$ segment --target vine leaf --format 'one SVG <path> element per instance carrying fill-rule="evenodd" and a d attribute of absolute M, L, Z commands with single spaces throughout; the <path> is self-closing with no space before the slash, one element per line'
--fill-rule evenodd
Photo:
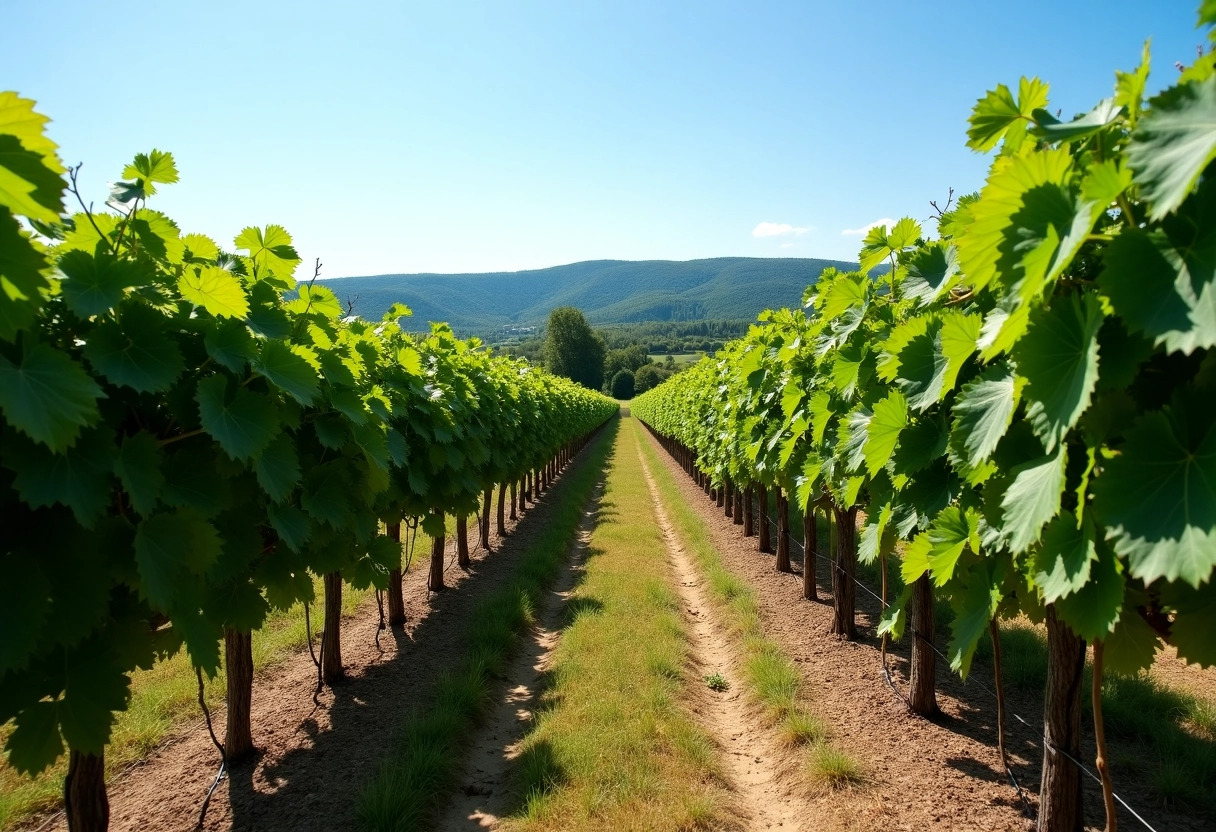
<path fill-rule="evenodd" d="M 908 409 L 906 399 L 897 391 L 892 391 L 888 396 L 875 405 L 872 417 L 866 427 L 866 440 L 864 455 L 868 474 L 873 478 L 892 457 L 901 433 L 908 423 Z"/>
<path fill-rule="evenodd" d="M 973 552 L 978 553 L 980 548 L 978 522 L 978 515 L 971 509 L 964 511 L 956 506 L 950 506 L 941 512 L 934 521 L 927 534 L 929 549 L 927 554 L 929 567 L 936 586 L 941 587 L 950 581 L 954 574 L 955 568 L 965 548 L 969 546 Z"/>
<path fill-rule="evenodd" d="M 919 248 L 910 255 L 906 264 L 907 272 L 901 285 L 902 297 L 922 306 L 930 304 L 955 285 L 961 277 L 956 246 L 943 241 L 936 241 Z"/>
<path fill-rule="evenodd" d="M 254 366 L 254 370 L 264 376 L 276 386 L 286 392 L 303 405 L 310 405 L 315 399 L 319 391 L 319 380 L 316 372 L 306 359 L 292 351 L 285 342 L 274 340 L 269 340 L 263 343 L 260 356 Z"/>
<path fill-rule="evenodd" d="M 67 305 L 78 317 L 87 318 L 103 314 L 119 304 L 124 295 L 124 290 L 129 287 L 144 285 L 151 279 L 136 261 L 118 260 L 106 254 L 92 255 L 82 250 L 65 252 L 56 263 L 66 279 L 61 282 L 61 290 Z"/>
<path fill-rule="evenodd" d="M 255 472 L 259 483 L 267 494 L 277 503 L 284 502 L 301 479 L 301 469 L 299 459 L 292 439 L 287 434 L 280 434 L 260 453 L 255 457 Z"/>
<path fill-rule="evenodd" d="M 1178 84 L 1150 100 L 1150 107 L 1133 130 L 1126 152 L 1127 158 L 1142 196 L 1151 204 L 1149 220 L 1160 220 L 1181 205 L 1195 185 L 1203 171 L 1216 155 L 1216 75 L 1204 80 Z"/>
<path fill-rule="evenodd" d="M 222 541 L 216 529 L 196 511 L 187 508 L 158 514 L 141 521 L 136 531 L 134 542 L 134 552 L 143 587 L 149 601 L 161 610 L 171 610 L 179 594 L 193 588 L 193 577 L 201 576 L 220 557 Z"/>
<path fill-rule="evenodd" d="M 1130 575 L 1148 584 L 1161 577 L 1168 581 L 1182 580 L 1195 587 L 1210 579 L 1216 560 L 1216 413 L 1202 395 L 1194 393 L 1188 398 L 1178 397 L 1168 408 L 1146 414 L 1127 431 L 1119 455 L 1107 461 L 1093 483 L 1094 510 L 1108 529 L 1108 537 L 1113 540 L 1118 554 L 1128 558 Z"/>
<path fill-rule="evenodd" d="M 57 452 L 63 451 L 74 443 L 82 427 L 92 424 L 98 417 L 97 399 L 104 397 L 101 389 L 77 362 L 64 353 L 45 344 L 35 344 L 25 349 L 17 365 L 0 353 L 0 410 L 9 423 L 31 438 Z"/>
<path fill-rule="evenodd" d="M 15 717 L 13 730 L 5 744 L 6 755 L 9 763 L 20 773 L 30 775 L 39 773 L 52 764 L 63 752 L 63 746 L 58 727 L 58 702 L 42 700 L 33 702 L 22 709 Z"/>
<path fill-rule="evenodd" d="M 1014 553 L 1024 552 L 1039 539 L 1040 531 L 1058 512 L 1065 483 L 1066 449 L 1061 445 L 1045 457 L 1012 468 L 1013 480 L 1002 499 L 1004 535 Z"/>
<path fill-rule="evenodd" d="M 164 331 L 164 316 L 146 304 L 127 304 L 122 308 L 119 320 L 106 320 L 92 330 L 83 349 L 84 355 L 95 370 L 117 386 L 124 386 L 143 393 L 167 390 L 184 370 L 184 361 L 178 346 Z"/>
<path fill-rule="evenodd" d="M 1088 580 L 1074 592 L 1055 601 L 1055 607 L 1061 619 L 1079 636 L 1088 641 L 1106 638 L 1119 619 L 1123 608 L 1125 581 L 1122 564 L 1109 547 L 1099 545 L 1096 556 L 1091 565 Z"/>
<path fill-rule="evenodd" d="M 1023 142 L 1034 111 L 1047 107 L 1048 85 L 1036 78 L 1028 79 L 1023 77 L 1020 81 L 1018 98 L 1015 102 L 1012 92 L 1003 84 L 988 92 L 984 98 L 978 100 L 969 119 L 968 139 L 967 146 L 980 152 L 986 152 L 994 148 L 1003 137 L 1007 152 L 1016 152 Z"/>
<path fill-rule="evenodd" d="M 1142 332 L 1172 352 L 1192 353 L 1195 349 L 1216 347 L 1216 270 L 1206 253 L 1216 246 L 1216 184 L 1205 183 L 1196 195 L 1189 200 L 1157 230 L 1126 229 L 1112 241 L 1104 254 L 1099 286 L 1108 296 L 1113 307 L 1130 329 Z"/>
<path fill-rule="evenodd" d="M 1105 129 L 1123 116 L 1123 106 L 1112 97 L 1103 100 L 1087 113 L 1069 122 L 1061 122 L 1044 109 L 1037 109 L 1032 114 L 1037 125 L 1030 132 L 1051 142 L 1074 141 L 1091 136 Z"/>
<path fill-rule="evenodd" d="M 1009 427 L 1019 399 L 1019 392 L 1013 371 L 1007 364 L 1001 363 L 988 369 L 978 378 L 962 387 L 952 409 L 955 417 L 952 432 L 952 440 L 960 444 L 965 453 L 968 466 L 976 468 L 990 457 Z"/>
<path fill-rule="evenodd" d="M 214 316 L 242 319 L 249 315 L 249 302 L 245 291 L 236 277 L 225 269 L 215 266 L 198 266 L 187 268 L 178 282 L 178 288 L 185 299 L 205 309 Z"/>
<path fill-rule="evenodd" d="M 196 395 L 202 426 L 232 458 L 243 460 L 258 454 L 268 445 L 280 428 L 277 409 L 267 396 L 239 388 L 229 395 L 227 378 L 220 373 L 208 377 L 199 382 Z"/>
<path fill-rule="evenodd" d="M 1028 329 L 1014 348 L 1013 355 L 1019 374 L 1027 380 L 1022 394 L 1028 403 L 1027 417 L 1048 451 L 1052 451 L 1088 407 L 1098 376 L 1098 332 L 1104 318 L 1098 298 L 1092 293 L 1080 297 L 1062 298 L 1050 307 L 1032 312 Z"/>
<path fill-rule="evenodd" d="M 1216 666 L 1216 640 L 1211 637 L 1216 628 L 1216 583 L 1209 582 L 1197 588 L 1192 588 L 1182 584 L 1171 584 L 1163 589 L 1163 601 L 1169 609 L 1177 614 L 1171 626 L 1171 643 L 1177 648 L 1179 657 L 1204 667 Z"/>
<path fill-rule="evenodd" d="M 165 480 L 161 467 L 163 456 L 159 443 L 154 436 L 142 430 L 124 439 L 114 464 L 114 471 L 127 493 L 133 508 L 141 515 L 148 516 L 154 511 Z"/>
<path fill-rule="evenodd" d="M 71 509 L 82 526 L 90 529 L 105 509 L 110 497 L 110 478 L 115 452 L 113 438 L 100 428 L 84 432 L 74 446 L 60 453 L 55 453 L 40 445 L 16 440 L 6 450 L 5 465 L 15 473 L 13 485 L 29 505 L 36 507 L 48 507 L 57 503 Z"/>
<path fill-rule="evenodd" d="M 50 597 L 52 586 L 39 566 L 27 560 L 25 553 L 7 552 L 0 554 L 0 567 L 9 575 L 22 574 L 22 580 L 7 580 L 0 583 L 0 628 L 9 635 L 0 641 L 0 676 L 25 667 L 29 659 L 35 652 L 43 624 L 51 607 Z"/>
<path fill-rule="evenodd" d="M 1050 522 L 1043 534 L 1042 545 L 1034 557 L 1035 581 L 1043 595 L 1044 603 L 1053 603 L 1061 598 L 1079 591 L 1089 580 L 1092 562 L 1098 557 L 1092 524 L 1087 521 L 1079 524 L 1072 511 L 1064 510 Z"/>
<path fill-rule="evenodd" d="M 93 754 L 101 754 L 109 740 L 114 711 L 125 711 L 129 695 L 130 680 L 102 641 L 94 639 L 93 643 L 86 642 L 69 651 L 65 664 L 65 681 L 64 696 L 59 702 L 58 715 L 63 736 L 71 749 Z"/>
<path fill-rule="evenodd" d="M 267 270 L 278 277 L 289 278 L 301 261 L 293 246 L 291 236 L 283 227 L 276 225 L 268 225 L 264 230 L 254 227 L 247 227 L 238 234 L 234 241 L 234 246 L 239 250 L 249 251 L 249 257 L 257 271 L 257 277 L 264 277 Z"/>
<path fill-rule="evenodd" d="M 995 615 L 1004 596 L 1003 587 L 1003 572 L 1006 561 L 996 561 L 992 574 L 984 563 L 973 564 L 959 579 L 961 585 L 958 591 L 951 594 L 950 603 L 957 616 L 951 626 L 951 638 L 947 648 L 951 667 L 965 679 L 968 674 L 975 650 L 980 640 L 988 631 L 990 622 Z"/>

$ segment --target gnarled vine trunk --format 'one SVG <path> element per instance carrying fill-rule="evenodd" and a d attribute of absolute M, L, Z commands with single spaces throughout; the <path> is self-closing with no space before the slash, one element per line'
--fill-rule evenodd
<path fill-rule="evenodd" d="M 321 651 L 322 677 L 324 683 L 330 685 L 342 681 L 345 677 L 342 664 L 340 623 L 341 616 L 342 580 L 340 572 L 331 572 L 324 575 L 324 626 Z"/>
<path fill-rule="evenodd" d="M 911 660 L 909 690 L 909 706 L 912 711 L 923 716 L 930 717 L 938 713 L 935 689 L 935 662 L 936 656 L 932 647 L 935 636 L 935 615 L 932 585 L 929 575 L 925 573 L 914 583 L 909 612 L 909 625 L 911 632 Z"/>
<path fill-rule="evenodd" d="M 1081 699 L 1086 649 L 1085 642 L 1076 635 L 1057 617 L 1054 605 L 1047 605 L 1048 673 L 1044 706 L 1044 742 L 1038 823 L 1038 832 L 1080 832 L 1083 828 L 1080 770 L 1061 750 L 1076 759 L 1081 759 Z"/>
<path fill-rule="evenodd" d="M 109 817 L 109 807 L 104 778 L 104 752 L 94 755 L 71 750 L 69 754 L 69 769 L 64 784 L 64 807 L 69 829 L 73 832 L 107 832 Z"/>
<path fill-rule="evenodd" d="M 510 483 L 510 511 L 509 518 L 513 521 L 518 520 L 517 507 L 517 481 L 513 479 Z"/>
<path fill-rule="evenodd" d="M 745 489 L 744 502 L 744 519 L 743 523 L 744 527 L 743 532 L 744 537 L 750 537 L 755 535 L 754 485 L 749 483 Z"/>
<path fill-rule="evenodd" d="M 808 504 L 804 510 L 803 521 L 803 597 L 808 600 L 818 600 L 817 581 L 818 545 L 817 540 L 817 521 L 813 506 Z"/>
<path fill-rule="evenodd" d="M 387 593 L 388 617 L 388 624 L 393 627 L 403 626 L 406 620 L 403 593 L 403 578 L 401 566 L 401 551 L 400 547 L 402 526 L 401 522 L 387 524 L 386 530 L 387 536 L 397 543 L 398 552 L 396 561 L 397 567 L 389 571 Z"/>
<path fill-rule="evenodd" d="M 758 515 L 757 519 L 759 528 L 758 550 L 763 553 L 773 553 L 768 513 L 769 512 L 767 488 L 762 484 L 756 484 L 758 499 Z"/>
<path fill-rule="evenodd" d="M 445 540 L 443 532 L 433 539 L 430 566 L 428 577 L 428 589 L 433 592 L 438 592 L 445 589 L 444 575 Z M 435 512 L 441 527 L 444 520 L 444 512 Z"/>
<path fill-rule="evenodd" d="M 788 496 L 783 489 L 777 486 L 774 490 L 777 506 L 777 554 L 775 567 L 778 572 L 792 572 L 790 556 L 790 540 L 789 527 Z"/>
<path fill-rule="evenodd" d="M 834 566 L 832 572 L 833 604 L 833 620 L 830 632 L 851 640 L 856 637 L 855 613 L 856 536 L 856 508 L 842 509 L 833 505 L 836 547 Z"/>
<path fill-rule="evenodd" d="M 733 514 L 733 523 L 736 525 L 742 525 L 744 521 L 743 516 L 743 489 L 736 486 L 733 490 L 734 505 Z"/>
<path fill-rule="evenodd" d="M 251 708 L 253 677 L 253 663 L 251 641 L 251 633 L 224 628 L 226 685 L 226 727 L 224 745 L 227 763 L 235 763 L 249 756 L 254 750 L 251 728 Z"/>
<path fill-rule="evenodd" d="M 505 521 L 505 502 L 507 485 L 504 483 L 499 484 L 497 505 L 496 520 L 497 533 L 500 538 L 506 536 Z"/>
<path fill-rule="evenodd" d="M 483 508 L 480 520 L 480 546 L 488 552 L 489 548 L 491 515 L 492 508 L 493 486 L 488 486 L 483 493 Z"/>
<path fill-rule="evenodd" d="M 458 514 L 456 518 L 456 528 L 457 562 L 459 567 L 463 569 L 468 569 L 471 565 L 468 542 L 467 515 L 462 514 Z"/>

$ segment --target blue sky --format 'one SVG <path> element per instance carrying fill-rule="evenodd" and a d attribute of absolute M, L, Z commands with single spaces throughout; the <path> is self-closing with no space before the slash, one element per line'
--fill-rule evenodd
<path fill-rule="evenodd" d="M 929 216 L 928 200 L 981 187 L 987 160 L 964 147 L 966 119 L 975 100 L 999 82 L 1014 85 L 1022 74 L 1051 83 L 1051 106 L 1071 116 L 1111 93 L 1115 70 L 1135 67 L 1145 38 L 1153 42 L 1152 89 L 1163 88 L 1203 38 L 1194 28 L 1196 0 L 965 2 L 525 2 L 278 2 L 39 2 L 8 3 L 0 30 L 0 86 L 37 100 L 66 163 L 84 162 L 82 185 L 98 204 L 131 155 L 154 147 L 174 152 L 183 179 L 156 199 L 184 228 L 228 244 L 244 225 L 278 223 L 288 228 L 307 263 L 320 256 L 326 275 L 514 270 L 592 259 L 686 259 L 727 255 L 854 257 L 861 237 L 852 233 L 883 217 Z"/>

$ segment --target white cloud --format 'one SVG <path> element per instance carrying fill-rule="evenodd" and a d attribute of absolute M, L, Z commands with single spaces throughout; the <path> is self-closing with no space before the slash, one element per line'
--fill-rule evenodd
<path fill-rule="evenodd" d="M 890 218 L 881 218 L 858 229 L 846 229 L 841 231 L 841 234 L 847 236 L 864 236 L 872 229 L 876 227 L 885 227 L 889 228 L 895 225 L 896 221 Z"/>
<path fill-rule="evenodd" d="M 810 229 L 806 227 L 796 227 L 786 223 L 779 223 L 767 222 L 761 222 L 753 229 L 752 236 L 758 238 L 785 236 L 800 236 L 808 232 Z"/>

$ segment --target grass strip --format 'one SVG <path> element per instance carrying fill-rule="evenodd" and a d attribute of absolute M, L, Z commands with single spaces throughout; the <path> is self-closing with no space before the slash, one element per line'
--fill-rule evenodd
<path fill-rule="evenodd" d="M 586 568 L 567 605 L 567 623 L 554 654 L 545 690 L 532 728 L 523 740 L 514 775 L 518 807 L 504 827 L 511 830 L 675 830 L 720 826 L 727 800 L 712 742 L 683 709 L 689 646 L 664 554 L 664 544 L 638 458 L 636 431 L 626 426 L 619 437 L 589 545 Z"/>
<path fill-rule="evenodd" d="M 420 829 L 454 783 L 463 762 L 459 752 L 488 704 L 493 674 L 503 667 L 520 636 L 533 621 L 535 609 L 543 591 L 561 569 L 618 430 L 619 420 L 612 420 L 588 448 L 586 458 L 567 471 L 565 486 L 551 507 L 552 516 L 535 543 L 521 557 L 514 577 L 482 602 L 464 624 L 467 649 L 457 667 L 437 682 L 428 707 L 414 712 L 397 733 L 387 757 L 373 779 L 363 789 L 358 798 L 357 815 L 360 828 L 377 832 Z"/>
<path fill-rule="evenodd" d="M 762 706 L 767 716 L 788 744 L 806 748 L 806 774 L 812 783 L 838 787 L 862 781 L 863 777 L 860 765 L 846 753 L 830 745 L 828 726 L 808 709 L 801 689 L 800 673 L 791 658 L 764 633 L 757 597 L 748 583 L 728 570 L 713 543 L 707 522 L 679 495 L 672 473 L 659 457 L 653 443 L 644 437 L 640 443 L 675 529 L 706 577 L 713 597 L 724 615 L 725 622 L 742 647 L 744 679 L 749 695 Z M 633 419 L 630 428 L 641 438 L 645 428 Z"/>
<path fill-rule="evenodd" d="M 197 680 L 188 656 L 184 649 L 167 659 L 156 663 L 152 668 L 131 673 L 131 698 L 127 710 L 116 714 L 110 742 L 106 749 L 107 779 L 141 759 L 153 750 L 171 733 L 185 724 L 203 719 L 197 703 Z M 21 775 L 4 760 L 0 758 L 0 830 L 10 829 L 32 814 L 54 808 L 62 802 L 63 783 L 67 770 L 66 753 L 55 765 L 34 778 Z M 252 635 L 252 650 L 255 671 L 272 666 L 292 655 L 307 644 L 303 604 L 296 604 L 287 610 L 272 612 L 261 629 Z M 225 696 L 226 678 L 223 667 L 215 678 L 205 680 L 205 697 L 212 710 L 223 706 Z M 345 586 L 343 594 L 343 615 L 351 615 L 372 592 Z M 320 624 L 321 578 L 315 578 L 314 585 L 318 602 L 314 611 L 314 627 Z M 11 723 L 0 727 L 0 746 L 6 740 L 13 728 Z"/>

